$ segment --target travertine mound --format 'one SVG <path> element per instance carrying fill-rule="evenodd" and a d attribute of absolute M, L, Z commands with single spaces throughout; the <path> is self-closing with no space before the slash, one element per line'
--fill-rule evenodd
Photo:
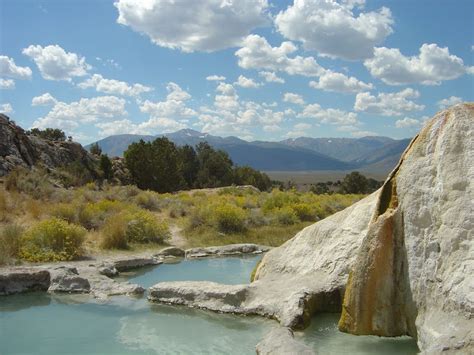
<path fill-rule="evenodd" d="M 398 166 L 385 182 L 367 233 L 360 249 L 346 290 L 340 329 L 355 334 L 372 334 L 390 336 L 407 334 L 418 338 L 418 344 L 421 350 L 428 353 L 447 351 L 473 352 L 474 324 L 473 318 L 474 304 L 474 192 L 472 186 L 474 179 L 474 104 L 461 104 L 439 113 L 429 121 L 407 149 Z"/>

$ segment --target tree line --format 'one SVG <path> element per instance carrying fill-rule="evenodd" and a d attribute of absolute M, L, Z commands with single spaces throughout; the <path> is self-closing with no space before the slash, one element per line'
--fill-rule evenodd
<path fill-rule="evenodd" d="M 142 140 L 131 144 L 124 153 L 125 164 L 129 171 L 133 181 L 139 188 L 152 190 L 162 193 L 195 188 L 212 188 L 233 185 L 252 185 L 262 190 L 268 190 L 272 185 L 270 178 L 265 174 L 247 166 L 235 166 L 226 151 L 215 149 L 206 142 L 199 143 L 195 148 L 189 145 L 178 146 L 166 137 L 161 137 L 149 142 Z"/>

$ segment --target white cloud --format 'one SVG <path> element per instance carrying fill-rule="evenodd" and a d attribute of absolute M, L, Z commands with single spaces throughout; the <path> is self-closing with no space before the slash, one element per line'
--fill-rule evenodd
<path fill-rule="evenodd" d="M 313 118 L 317 120 L 322 123 L 330 124 L 335 125 L 351 125 L 358 124 L 357 114 L 352 112 L 348 112 L 338 109 L 328 108 L 330 109 L 324 109 L 318 104 L 310 104 L 303 108 L 302 112 L 297 115 L 298 118 Z"/>
<path fill-rule="evenodd" d="M 119 12 L 118 23 L 130 27 L 136 31 L 147 35 L 156 44 L 160 46 L 175 49 L 180 49 L 185 52 L 202 51 L 209 52 L 240 45 L 242 39 L 255 28 L 267 23 L 266 11 L 268 6 L 267 0 L 245 0 L 233 1 L 211 0 L 182 0 L 178 1 L 158 0 L 137 1 L 133 0 L 119 0 L 114 3 Z"/>
<path fill-rule="evenodd" d="M 7 114 L 7 115 L 13 113 L 14 111 L 12 105 L 10 103 L 6 103 L 4 104 L 0 104 L 0 113 Z"/>
<path fill-rule="evenodd" d="M 282 129 L 279 125 L 275 125 L 275 124 L 273 125 L 265 125 L 263 126 L 263 130 L 266 132 L 274 133 L 275 132 L 281 131 Z"/>
<path fill-rule="evenodd" d="M 32 101 L 32 106 L 44 106 L 55 105 L 58 101 L 49 93 L 45 93 L 45 94 L 33 98 Z"/>
<path fill-rule="evenodd" d="M 290 75 L 317 76 L 323 73 L 323 69 L 319 65 L 313 57 L 306 57 L 296 56 L 290 59 L 289 55 L 295 52 L 297 48 L 292 42 L 284 42 L 278 47 L 272 47 L 265 38 L 257 35 L 250 35 L 243 41 L 243 47 L 236 51 L 235 54 L 238 58 L 238 65 L 245 69 L 258 69 L 270 71 L 283 71 Z"/>
<path fill-rule="evenodd" d="M 305 102 L 301 95 L 293 93 L 287 93 L 289 92 L 283 94 L 283 101 L 299 105 L 304 105 L 305 103 Z"/>
<path fill-rule="evenodd" d="M 474 67 L 466 67 L 461 58 L 450 54 L 448 47 L 442 48 L 438 47 L 437 44 L 423 44 L 420 48 L 418 56 L 407 57 L 402 54 L 399 49 L 382 47 L 375 49 L 374 57 L 366 60 L 364 64 L 370 72 L 372 76 L 380 79 L 385 83 L 391 85 L 401 85 L 415 83 L 420 83 L 426 85 L 439 85 L 442 81 L 456 79 L 464 74 L 473 72 Z"/>
<path fill-rule="evenodd" d="M 165 101 L 158 102 L 154 102 L 147 100 L 140 105 L 140 111 L 149 114 L 152 119 L 162 119 L 164 118 L 174 120 L 192 117 L 197 115 L 194 110 L 186 106 L 186 101 L 191 100 L 191 95 L 185 91 L 178 85 L 176 83 L 170 82 L 167 86 L 168 93 Z"/>
<path fill-rule="evenodd" d="M 46 116 L 38 119 L 33 123 L 33 127 L 44 128 L 48 127 L 66 129 L 70 130 L 79 127 L 80 124 L 95 122 L 103 120 L 112 120 L 122 118 L 128 114 L 125 108 L 125 100 L 114 96 L 101 96 L 93 98 L 82 98 L 78 101 L 69 103 L 57 102 Z"/>
<path fill-rule="evenodd" d="M 275 18 L 276 27 L 281 34 L 290 40 L 301 41 L 306 49 L 317 51 L 321 56 L 337 57 L 350 60 L 367 58 L 372 56 L 374 46 L 381 44 L 387 36 L 391 34 L 393 21 L 389 8 L 383 7 L 377 11 L 361 12 L 357 15 L 353 12 L 354 5 L 363 5 L 364 1 L 352 1 L 340 2 L 333 0 L 295 0 L 293 5 L 289 6 L 285 11 L 281 11 Z"/>
<path fill-rule="evenodd" d="M 350 132 L 351 135 L 356 138 L 360 138 L 370 136 L 375 136 L 379 135 L 377 133 L 373 131 L 363 130 L 355 130 Z"/>
<path fill-rule="evenodd" d="M 34 60 L 43 78 L 49 80 L 66 80 L 70 82 L 73 77 L 78 77 L 87 75 L 87 71 L 91 69 L 91 66 L 86 63 L 85 58 L 71 52 L 66 52 L 63 48 L 58 45 L 49 45 L 45 47 L 38 45 L 31 45 L 23 50 L 22 53 Z"/>
<path fill-rule="evenodd" d="M 404 118 L 399 120 L 398 119 L 395 123 L 396 128 L 408 128 L 417 127 L 421 125 L 421 122 L 415 119 L 407 117 Z"/>
<path fill-rule="evenodd" d="M 83 89 L 93 87 L 96 91 L 105 93 L 110 94 L 136 97 L 143 93 L 149 92 L 153 90 L 153 88 L 140 84 L 129 84 L 125 82 L 112 79 L 107 79 L 103 78 L 101 74 L 94 74 L 94 75 L 77 86 Z"/>
<path fill-rule="evenodd" d="M 441 109 L 444 109 L 457 104 L 462 103 L 462 98 L 454 96 L 451 96 L 451 97 L 438 101 L 437 104 Z"/>
<path fill-rule="evenodd" d="M 257 88 L 261 86 L 261 84 L 254 81 L 253 79 L 245 77 L 246 76 L 240 75 L 238 78 L 237 82 L 236 82 L 233 84 L 244 88 Z"/>
<path fill-rule="evenodd" d="M 292 138 L 296 138 L 301 137 L 308 136 L 308 132 L 312 127 L 312 125 L 307 123 L 299 123 L 294 126 L 292 130 L 291 130 L 285 134 L 285 137 Z"/>
<path fill-rule="evenodd" d="M 14 80 L 10 79 L 4 79 L 0 78 L 0 89 L 13 89 L 15 88 L 15 84 Z"/>
<path fill-rule="evenodd" d="M 128 119 L 118 120 L 119 121 L 103 122 L 97 123 L 95 126 L 101 129 L 100 136 L 108 136 L 126 133 L 133 134 L 154 134 L 174 132 L 174 131 L 185 128 L 186 125 L 173 119 L 163 118 L 150 118 L 149 120 L 139 123 L 134 123 Z"/>
<path fill-rule="evenodd" d="M 282 78 L 277 76 L 275 72 L 264 71 L 260 71 L 258 74 L 265 79 L 266 82 L 282 83 L 281 84 L 285 83 L 285 80 Z"/>
<path fill-rule="evenodd" d="M 30 79 L 32 76 L 32 70 L 28 67 L 21 67 L 16 65 L 14 59 L 3 55 L 0 55 L 0 76 L 10 77 L 16 79 Z"/>
<path fill-rule="evenodd" d="M 423 110 L 426 106 L 417 104 L 412 99 L 416 99 L 420 96 L 419 92 L 410 88 L 408 88 L 399 92 L 393 93 L 380 93 L 376 96 L 371 95 L 369 92 L 361 93 L 357 94 L 354 106 L 355 111 L 365 112 L 387 116 L 399 116 L 406 112 Z"/>
<path fill-rule="evenodd" d="M 226 79 L 226 77 L 224 76 L 214 75 L 210 75 L 212 76 L 208 76 L 207 75 L 206 80 L 211 81 L 225 81 Z"/>
<path fill-rule="evenodd" d="M 318 81 L 310 81 L 309 86 L 315 88 L 327 91 L 346 93 L 355 93 L 369 90 L 373 89 L 373 84 L 368 84 L 359 80 L 354 77 L 349 77 L 341 73 L 334 72 L 327 70 L 319 79 Z"/>

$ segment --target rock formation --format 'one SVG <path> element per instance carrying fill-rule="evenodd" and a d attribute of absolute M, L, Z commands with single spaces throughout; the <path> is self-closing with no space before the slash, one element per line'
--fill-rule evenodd
<path fill-rule="evenodd" d="M 439 113 L 428 122 L 404 153 L 398 166 L 384 184 L 366 236 L 358 253 L 347 287 L 340 326 L 341 330 L 356 334 L 373 334 L 391 336 L 407 334 L 417 338 L 420 349 L 428 353 L 453 350 L 473 351 L 474 327 L 473 315 L 474 311 L 474 192 L 472 186 L 474 178 L 474 104 L 462 104 Z"/>
<path fill-rule="evenodd" d="M 25 132 L 22 128 L 18 126 L 5 115 L 0 114 L 0 176 L 4 176 L 17 167 L 30 168 L 34 166 L 41 165 L 48 169 L 53 169 L 66 166 L 72 163 L 78 162 L 86 170 L 90 172 L 93 176 L 97 175 L 95 166 L 96 164 L 95 158 L 84 149 L 79 143 L 67 141 L 52 141 L 43 139 Z"/>

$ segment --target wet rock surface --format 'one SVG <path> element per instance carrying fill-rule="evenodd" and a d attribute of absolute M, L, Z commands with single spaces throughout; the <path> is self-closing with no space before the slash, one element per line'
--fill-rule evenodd
<path fill-rule="evenodd" d="M 196 248 L 186 249 L 185 254 L 186 258 L 195 258 L 213 256 L 227 256 L 247 254 L 259 254 L 267 251 L 271 249 L 270 247 L 254 244 L 248 243 L 244 243 L 242 244 L 233 244 L 221 246 L 217 246 L 202 248 Z"/>
<path fill-rule="evenodd" d="M 285 355 L 289 354 L 300 355 L 313 355 L 317 353 L 314 350 L 303 343 L 295 340 L 293 332 L 290 328 L 284 327 L 278 327 L 273 329 L 268 333 L 265 336 L 256 346 L 256 353 L 259 355 Z"/>
<path fill-rule="evenodd" d="M 0 270 L 0 295 L 7 295 L 32 291 L 46 291 L 50 285 L 50 274 L 47 270 L 28 268 L 16 268 L 13 270 Z"/>
<path fill-rule="evenodd" d="M 51 280 L 50 281 L 50 285 L 48 289 L 48 292 L 88 293 L 90 290 L 90 283 L 86 278 L 82 277 L 78 274 L 77 268 L 73 267 L 62 266 L 53 269 L 49 271 Z"/>

